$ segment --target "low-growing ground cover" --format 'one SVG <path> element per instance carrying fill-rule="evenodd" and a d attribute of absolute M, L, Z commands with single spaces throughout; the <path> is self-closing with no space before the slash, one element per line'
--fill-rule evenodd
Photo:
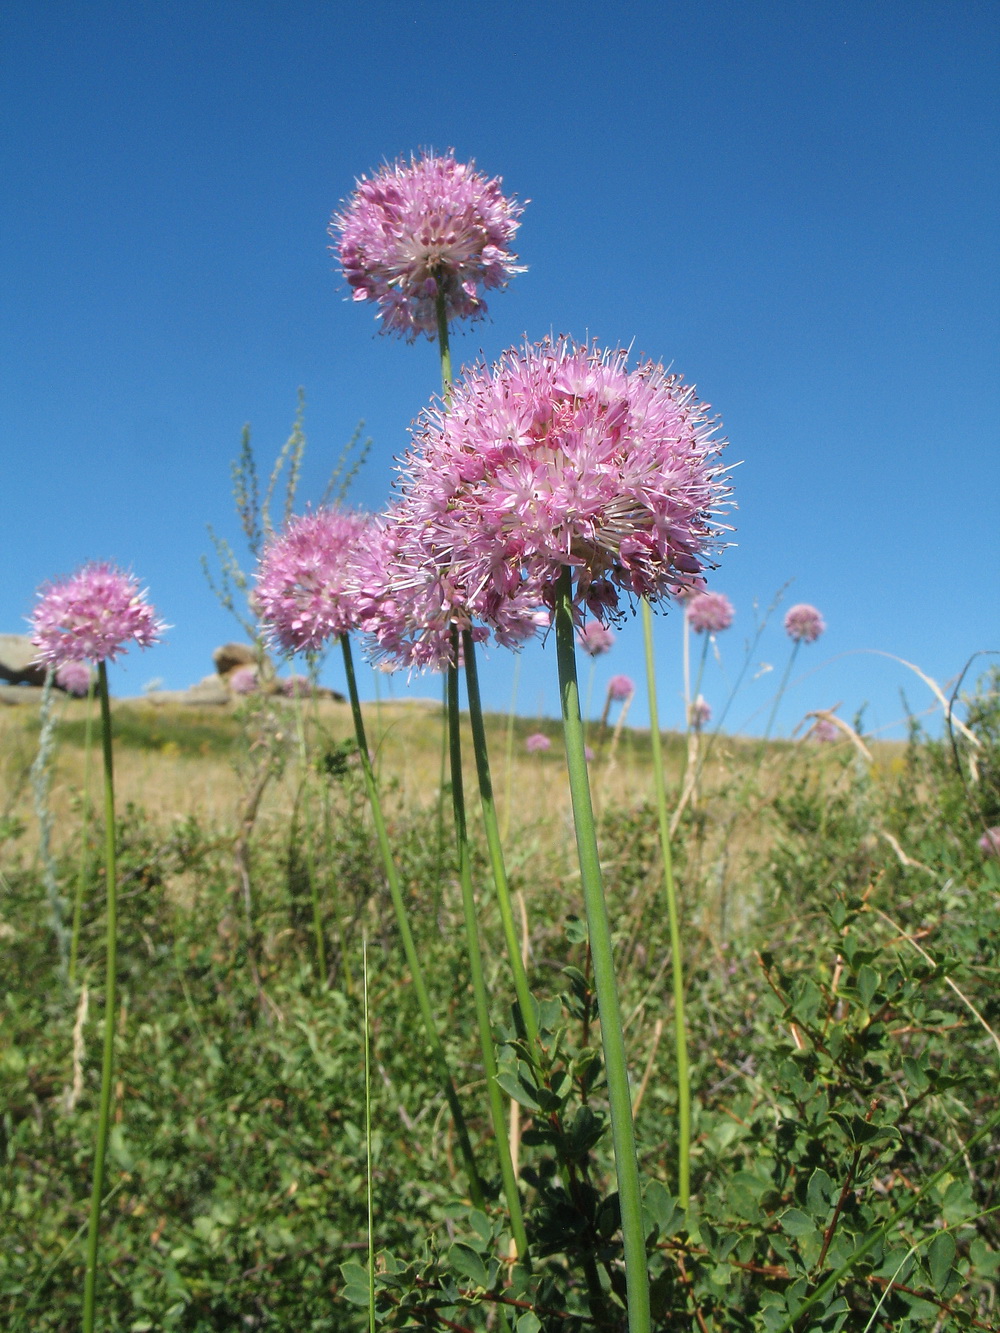
<path fill-rule="evenodd" d="M 621 1326 L 620 1244 L 595 1005 L 558 730 L 547 752 L 524 750 L 536 722 L 514 721 L 510 808 L 504 810 L 506 719 L 489 719 L 512 889 L 525 914 L 525 953 L 546 1060 L 544 1079 L 528 1064 L 509 996 L 498 910 L 473 820 L 473 865 L 502 1087 L 517 1103 L 512 1132 L 534 1265 L 513 1264 L 489 1133 L 452 844 L 440 810 L 441 720 L 438 705 L 370 707 L 372 744 L 411 923 L 487 1190 L 483 1208 L 470 1206 L 451 1120 L 429 1061 L 376 850 L 346 708 L 305 704 L 305 767 L 293 704 L 255 697 L 231 714 L 163 713 L 141 704 L 118 705 L 120 1007 L 98 1325 L 108 1330 L 362 1329 L 368 1257 L 362 939 L 367 939 L 373 1213 L 379 1324 L 430 1328 L 605 1329 Z M 865 759 L 851 744 L 720 742 L 676 831 L 674 856 L 683 916 L 693 1115 L 692 1204 L 678 1207 L 670 954 L 647 735 L 591 731 L 601 842 L 630 1060 L 655 1328 L 780 1330 L 810 1294 L 823 1293 L 793 1325 L 802 1330 L 999 1328 L 1000 1128 L 987 1129 L 1000 1086 L 1000 862 L 979 847 L 983 828 L 1000 823 L 998 703 L 987 687 L 968 712 L 979 749 L 914 735 Z M 85 886 L 77 988 L 62 973 L 38 858 L 27 772 L 38 736 L 21 709 L 4 712 L 0 923 L 2 956 L 0 1324 L 17 1331 L 77 1328 L 97 1090 L 103 928 L 99 837 L 81 832 L 82 702 L 59 723 L 53 792 L 55 873 L 65 901 Z M 311 889 L 320 894 L 328 973 L 316 976 Z M 686 744 L 666 738 L 667 779 L 677 800 Z M 822 1284 L 868 1242 L 868 1251 L 824 1294 Z"/>

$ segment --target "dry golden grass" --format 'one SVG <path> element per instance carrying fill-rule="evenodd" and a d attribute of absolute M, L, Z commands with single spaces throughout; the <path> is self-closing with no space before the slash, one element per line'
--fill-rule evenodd
<path fill-rule="evenodd" d="M 114 718 L 124 732 L 114 750 L 116 793 L 119 809 L 133 801 L 153 824 L 163 828 L 191 814 L 223 836 L 234 835 L 251 780 L 247 730 L 254 726 L 238 708 L 163 706 L 138 699 L 114 702 Z M 513 857 L 544 829 L 548 840 L 572 842 L 572 828 L 559 723 L 542 723 L 553 744 L 548 752 L 528 754 L 523 740 L 539 724 L 515 718 L 509 770 L 507 719 L 495 716 L 486 718 L 500 826 L 510 828 Z M 369 743 L 390 802 L 408 808 L 437 802 L 442 771 L 443 712 L 436 700 L 410 700 L 365 704 Z M 23 822 L 20 849 L 32 854 L 38 839 L 29 772 L 39 737 L 37 710 L 25 705 L 0 709 L 0 815 Z M 597 753 L 591 772 L 597 811 L 615 807 L 633 808 L 654 799 L 648 732 L 625 728 L 617 742 L 591 725 L 591 742 Z M 85 778 L 83 729 L 88 703 L 61 698 L 56 704 L 58 719 L 50 798 L 56 850 L 75 834 Z M 265 825 L 289 817 L 298 781 L 295 703 L 274 702 L 276 741 L 288 749 L 284 773 L 267 786 L 256 818 Z M 700 784 L 702 801 L 752 769 L 758 742 L 720 737 Z M 311 743 L 320 736 L 329 744 L 354 738 L 349 706 L 325 700 L 303 705 Z M 801 746 L 769 745 L 759 779 L 765 792 L 774 790 Z M 668 735 L 665 744 L 666 779 L 677 789 L 684 761 L 685 739 Z M 467 718 L 463 737 L 467 799 L 476 800 L 478 790 Z M 99 731 L 95 717 L 90 764 L 91 802 L 100 801 Z M 889 769 L 898 761 L 899 743 L 877 746 L 875 771 Z M 749 823 L 738 831 L 740 851 L 756 845 L 762 834 Z M 816 747 L 809 746 L 810 762 L 816 764 Z"/>

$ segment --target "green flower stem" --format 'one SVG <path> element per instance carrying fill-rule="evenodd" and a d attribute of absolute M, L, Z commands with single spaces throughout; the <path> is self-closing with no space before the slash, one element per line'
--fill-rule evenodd
<path fill-rule="evenodd" d="M 439 282 L 436 297 L 436 308 L 443 395 L 446 405 L 449 401 L 452 382 L 452 368 L 445 296 L 443 289 Z"/>
<path fill-rule="evenodd" d="M 311 799 L 311 788 L 302 701 L 296 690 L 293 700 L 302 774 L 302 787 L 305 804 L 306 835 L 305 839 L 307 876 L 309 883 L 316 950 L 316 959 L 319 982 L 324 986 L 328 977 L 327 961 L 315 862 Z M 347 966 L 345 973 L 348 994 L 352 989 L 350 972 Z M 342 946 L 341 951 L 342 961 L 346 964 L 346 951 Z"/>
<path fill-rule="evenodd" d="M 473 1203 L 480 1208 L 484 1208 L 484 1196 L 466 1123 L 436 1025 L 411 929 L 398 875 L 391 849 L 370 758 L 358 693 L 349 637 L 343 633 L 340 638 L 361 766 L 385 873 L 405 954 L 422 1017 L 426 1035 L 452 1115 L 461 1151 L 465 1160 L 469 1179 L 469 1190 Z"/>
<path fill-rule="evenodd" d="M 758 747 L 753 773 L 758 773 L 763 760 L 767 742 L 771 734 L 779 706 L 787 687 L 800 645 L 801 640 L 796 640 L 793 644 L 791 652 L 770 712 L 766 727 Z"/>
<path fill-rule="evenodd" d="M 532 1050 L 540 1053 L 540 1038 L 515 923 L 494 800 L 478 676 L 474 638 L 470 630 L 463 630 L 462 639 L 466 683 L 483 817 L 491 866 L 515 990 L 525 1033 Z"/>
<path fill-rule="evenodd" d="M 504 818 L 502 834 L 502 840 L 505 841 L 509 833 L 510 827 L 512 796 L 514 728 L 521 662 L 520 654 L 516 654 L 514 658 L 513 679 L 510 706 L 507 719 L 505 747 L 504 800 Z"/>
<path fill-rule="evenodd" d="M 371 1041 L 370 1037 L 367 939 L 363 939 L 362 950 L 365 1101 L 366 1172 L 366 1198 L 368 1251 L 369 1333 L 375 1333 L 375 1267 L 373 1213 L 372 1101 L 371 1096 Z"/>
<path fill-rule="evenodd" d="M 644 636 L 654 784 L 671 942 L 678 1102 L 678 1197 L 681 1208 L 688 1209 L 690 1193 L 691 1098 L 684 1004 L 684 978 L 678 905 L 672 866 L 670 823 L 667 806 L 656 690 L 652 616 L 648 602 L 643 598 L 641 609 Z"/>
<path fill-rule="evenodd" d="M 114 1055 L 117 921 L 116 878 L 116 843 L 111 721 L 106 664 L 103 660 L 98 665 L 98 688 L 101 712 L 104 774 L 106 892 L 106 944 L 105 1025 L 98 1121 L 93 1170 L 92 1192 L 85 1261 L 85 1273 L 82 1333 L 92 1333 L 94 1327 L 98 1246 L 106 1153 L 108 1141 Z"/>
<path fill-rule="evenodd" d="M 91 813 L 90 784 L 94 690 L 93 677 L 88 686 L 84 739 L 84 764 L 82 814 L 82 835 L 72 922 L 68 976 L 71 987 L 75 984 L 85 882 L 89 859 L 90 817 Z"/>
<path fill-rule="evenodd" d="M 490 1109 L 512 1234 L 519 1258 L 523 1263 L 528 1263 L 528 1245 L 504 1117 L 504 1101 L 497 1077 L 498 1072 L 478 933 L 464 800 L 458 690 L 458 668 L 453 666 L 448 669 L 448 703 L 452 793 L 458 850 L 460 884 L 462 896 L 468 958 Z M 453 629 L 452 642 L 457 658 L 458 634 Z"/>
<path fill-rule="evenodd" d="M 649 1287 L 639 1178 L 624 1039 L 615 975 L 612 942 L 598 849 L 587 767 L 576 667 L 571 567 L 565 566 L 556 589 L 555 628 L 562 711 L 570 788 L 600 1019 L 622 1221 L 630 1333 L 650 1333 Z"/>

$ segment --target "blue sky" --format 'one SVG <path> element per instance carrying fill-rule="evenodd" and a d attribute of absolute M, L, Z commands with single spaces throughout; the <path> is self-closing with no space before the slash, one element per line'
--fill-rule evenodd
<path fill-rule="evenodd" d="M 990 2 L 784 3 L 511 3 L 471 8 L 378 0 L 355 8 L 301 0 L 41 5 L 11 0 L 0 15 L 3 308 L 0 327 L 0 449 L 3 461 L 0 632 L 20 632 L 39 583 L 97 557 L 133 568 L 171 628 L 166 645 L 124 659 L 111 678 L 118 693 L 138 693 L 151 677 L 180 688 L 210 671 L 212 647 L 239 632 L 206 588 L 198 558 L 210 549 L 206 524 L 237 541 L 228 474 L 246 420 L 265 466 L 287 435 L 303 385 L 309 443 L 301 500 L 317 500 L 342 445 L 362 417 L 375 445 L 352 498 L 380 508 L 410 423 L 438 386 L 436 347 L 378 337 L 370 308 L 352 305 L 328 248 L 327 221 L 360 174 L 421 146 L 452 147 L 526 201 L 517 248 L 529 271 L 490 300 L 490 317 L 454 339 L 459 362 L 553 332 L 618 344 L 674 365 L 721 414 L 734 471 L 737 533 L 711 585 L 732 598 L 738 615 L 706 672 L 704 693 L 719 711 L 740 666 L 755 614 L 791 579 L 783 604 L 805 600 L 822 608 L 830 631 L 802 653 L 777 726 L 787 734 L 807 709 L 840 703 L 847 718 L 865 703 L 865 724 L 882 728 L 931 699 L 915 676 L 867 648 L 900 655 L 945 682 L 978 650 L 1000 647 L 998 160 L 1000 9 Z M 730 722 L 759 730 L 788 654 L 778 615 L 755 650 L 747 679 Z M 680 723 L 679 616 L 657 622 L 661 708 L 665 725 Z M 530 651 L 521 674 L 520 711 L 556 713 L 554 645 Z M 613 672 L 642 676 L 638 622 L 597 665 L 597 695 Z M 500 653 L 483 670 L 487 705 L 507 707 L 512 663 Z M 412 690 L 436 695 L 437 680 L 424 678 Z"/>

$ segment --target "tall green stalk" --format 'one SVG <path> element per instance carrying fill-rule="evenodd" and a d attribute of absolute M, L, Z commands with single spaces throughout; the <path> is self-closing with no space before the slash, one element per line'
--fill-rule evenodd
<path fill-rule="evenodd" d="M 426 1036 L 452 1116 L 461 1151 L 467 1167 L 470 1197 L 477 1207 L 484 1208 L 484 1196 L 466 1123 L 436 1025 L 407 913 L 398 874 L 392 853 L 370 758 L 358 693 L 349 636 L 341 633 L 340 639 L 360 761 L 383 865 L 407 962 L 422 1018 Z"/>
<path fill-rule="evenodd" d="M 691 1112 L 690 1085 L 684 1004 L 683 960 L 678 905 L 672 866 L 670 823 L 667 805 L 656 691 L 652 617 L 648 602 L 643 598 L 641 610 L 644 638 L 654 784 L 671 942 L 678 1100 L 678 1196 L 681 1207 L 688 1208 L 690 1193 L 690 1158 Z"/>
<path fill-rule="evenodd" d="M 512 1234 L 520 1261 L 528 1262 L 528 1244 L 504 1116 L 504 1101 L 497 1077 L 498 1072 L 482 960 L 473 887 L 464 798 L 458 690 L 458 667 L 450 666 L 448 672 L 448 713 L 449 721 L 452 795 L 458 848 L 459 872 L 466 936 L 466 945 L 490 1109 Z M 453 645 L 457 657 L 458 635 L 453 630 Z"/>
<path fill-rule="evenodd" d="M 307 876 L 309 884 L 313 921 L 318 979 L 321 986 L 327 984 L 328 970 L 318 884 L 315 862 L 311 796 L 311 786 L 302 699 L 296 688 L 293 699 L 300 762 L 303 798 L 305 803 L 306 835 L 305 839 Z M 341 955 L 345 968 L 348 994 L 352 988 L 349 968 L 342 939 Z"/>
<path fill-rule="evenodd" d="M 106 976 L 104 1002 L 105 1010 L 104 1040 L 99 1108 L 85 1264 L 85 1274 L 82 1333 L 93 1333 L 94 1326 L 98 1246 L 106 1152 L 109 1133 L 112 1080 L 114 1057 L 117 925 L 115 820 L 111 720 L 106 664 L 103 660 L 98 665 L 98 689 L 101 709 L 104 787 L 106 888 Z"/>
<path fill-rule="evenodd" d="M 617 991 L 611 935 L 601 869 L 587 767 L 577 674 L 572 592 L 572 569 L 563 567 L 556 593 L 555 628 L 562 712 L 571 796 L 602 1036 L 622 1223 L 630 1333 L 650 1333 L 649 1286 L 639 1178 L 623 1030 Z"/>

